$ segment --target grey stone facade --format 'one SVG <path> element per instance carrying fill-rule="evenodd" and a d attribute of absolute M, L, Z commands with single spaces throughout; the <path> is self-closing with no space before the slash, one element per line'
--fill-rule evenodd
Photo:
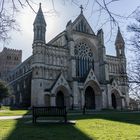
<path fill-rule="evenodd" d="M 83 14 L 82 10 L 80 14 L 73 22 L 69 21 L 67 25 L 65 30 L 59 34 L 48 43 L 47 44 L 45 40 L 46 24 L 40 4 L 40 6 L 34 22 L 34 29 L 33 52 L 32 56 L 24 62 L 12 72 L 9 76 L 9 85 L 14 86 L 13 92 L 15 100 L 15 103 L 17 103 L 17 99 L 22 104 L 24 100 L 28 100 L 28 105 L 35 106 L 64 106 L 64 105 L 68 108 L 82 108 L 85 104 L 87 108 L 99 110 L 105 108 L 111 108 L 118 109 L 127 108 L 129 104 L 128 88 L 126 68 L 125 43 L 121 34 L 120 30 L 119 28 L 115 43 L 116 49 L 116 56 L 106 55 L 106 50 L 104 42 L 104 34 L 102 29 L 98 31 L 97 36 L 93 31 Z M 24 86 L 28 88 L 28 93 L 22 92 L 27 90 Z M 16 76 L 16 72 L 21 74 L 17 75 Z M 15 76 L 13 79 L 13 74 Z M 26 71 L 23 69 L 26 68 Z M 10 80 L 10 76 L 12 77 Z"/>
<path fill-rule="evenodd" d="M 0 51 L 0 79 L 2 80 L 6 80 L 6 78 L 7 74 L 11 72 L 15 67 L 21 63 L 22 57 L 22 51 L 20 50 L 11 49 L 4 47 L 2 51 L 1 53 Z"/>

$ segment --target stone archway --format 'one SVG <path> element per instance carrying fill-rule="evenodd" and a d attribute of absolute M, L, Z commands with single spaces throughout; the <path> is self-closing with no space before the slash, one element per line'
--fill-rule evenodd
<path fill-rule="evenodd" d="M 58 91 L 56 95 L 56 106 L 62 107 L 65 106 L 64 95 L 62 91 Z"/>
<path fill-rule="evenodd" d="M 95 109 L 95 95 L 94 91 L 92 87 L 88 86 L 85 91 L 85 102 L 86 108 L 91 109 Z"/>
<path fill-rule="evenodd" d="M 121 109 L 122 107 L 122 99 L 120 95 L 118 90 L 114 89 L 113 91 L 112 89 L 111 96 L 111 100 L 112 108 L 115 109 Z"/>
<path fill-rule="evenodd" d="M 71 99 L 69 98 L 71 98 L 69 90 L 65 87 L 64 86 L 60 86 L 56 88 L 55 93 L 55 105 L 58 106 L 67 106 L 65 107 L 70 108 L 71 103 Z"/>
<path fill-rule="evenodd" d="M 87 108 L 92 109 L 100 110 L 102 107 L 102 96 L 100 88 L 97 82 L 93 80 L 91 80 L 87 82 L 84 89 L 85 89 L 84 92 L 84 105 L 88 106 L 87 107 Z"/>
<path fill-rule="evenodd" d="M 117 108 L 117 104 L 116 97 L 114 93 L 112 93 L 111 96 L 112 104 L 112 106 L 115 110 Z"/>

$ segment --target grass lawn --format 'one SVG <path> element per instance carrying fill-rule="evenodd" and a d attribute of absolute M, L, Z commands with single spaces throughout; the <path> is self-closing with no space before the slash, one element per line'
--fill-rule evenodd
<path fill-rule="evenodd" d="M 108 113 L 101 114 L 83 115 L 69 115 L 67 119 L 76 120 L 76 124 L 75 125 L 65 124 L 56 124 L 38 123 L 34 125 L 32 124 L 26 124 L 26 122 L 30 119 L 9 120 L 1 120 L 0 123 L 0 140 L 140 140 L 140 113 L 123 113 L 115 112 L 117 113 L 112 112 Z"/>
<path fill-rule="evenodd" d="M 2 107 L 0 110 L 0 116 L 11 116 L 24 115 L 30 112 L 27 111 L 29 110 L 11 110 L 9 107 L 3 106 Z"/>

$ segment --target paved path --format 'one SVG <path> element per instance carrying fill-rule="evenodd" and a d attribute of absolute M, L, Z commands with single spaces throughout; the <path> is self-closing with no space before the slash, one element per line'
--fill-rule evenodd
<path fill-rule="evenodd" d="M 14 119 L 27 118 L 31 118 L 33 116 L 29 115 L 24 115 L 26 116 L 19 115 L 21 116 L 0 116 L 0 120 L 3 120 Z"/>
<path fill-rule="evenodd" d="M 32 115 L 21 115 L 17 116 L 0 116 L 0 120 L 4 120 L 13 119 L 28 118 L 32 118 Z M 111 113 L 111 112 L 86 112 L 86 115 L 91 114 L 102 114 Z M 78 113 L 74 112 L 72 113 L 67 114 L 70 116 L 73 115 L 83 115 L 83 113 L 77 112 Z M 134 111 L 132 112 L 117 112 L 120 113 L 140 113 L 140 111 Z M 112 114 L 113 113 L 115 112 L 112 112 Z"/>

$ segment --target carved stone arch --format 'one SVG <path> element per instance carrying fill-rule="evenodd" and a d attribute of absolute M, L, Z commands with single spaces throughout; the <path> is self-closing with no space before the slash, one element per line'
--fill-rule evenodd
<path fill-rule="evenodd" d="M 84 98 L 85 106 L 90 109 L 96 109 L 98 110 L 102 108 L 102 95 L 101 90 L 97 82 L 93 80 L 88 81 L 85 85 L 84 90 Z"/>
<path fill-rule="evenodd" d="M 55 94 L 54 92 L 56 99 L 55 97 L 56 106 L 67 106 L 65 107 L 70 108 L 71 103 L 71 99 L 69 98 L 71 98 L 71 94 L 68 88 L 63 85 L 59 85 L 55 90 Z"/>
<path fill-rule="evenodd" d="M 85 89 L 89 86 L 93 88 L 94 90 L 95 88 L 96 93 L 94 94 L 99 95 L 101 94 L 101 90 L 99 85 L 96 81 L 92 80 L 90 80 L 85 84 L 84 89 Z"/>
<path fill-rule="evenodd" d="M 113 109 L 121 109 L 122 107 L 122 94 L 118 89 L 114 88 L 111 90 L 111 104 Z"/>

